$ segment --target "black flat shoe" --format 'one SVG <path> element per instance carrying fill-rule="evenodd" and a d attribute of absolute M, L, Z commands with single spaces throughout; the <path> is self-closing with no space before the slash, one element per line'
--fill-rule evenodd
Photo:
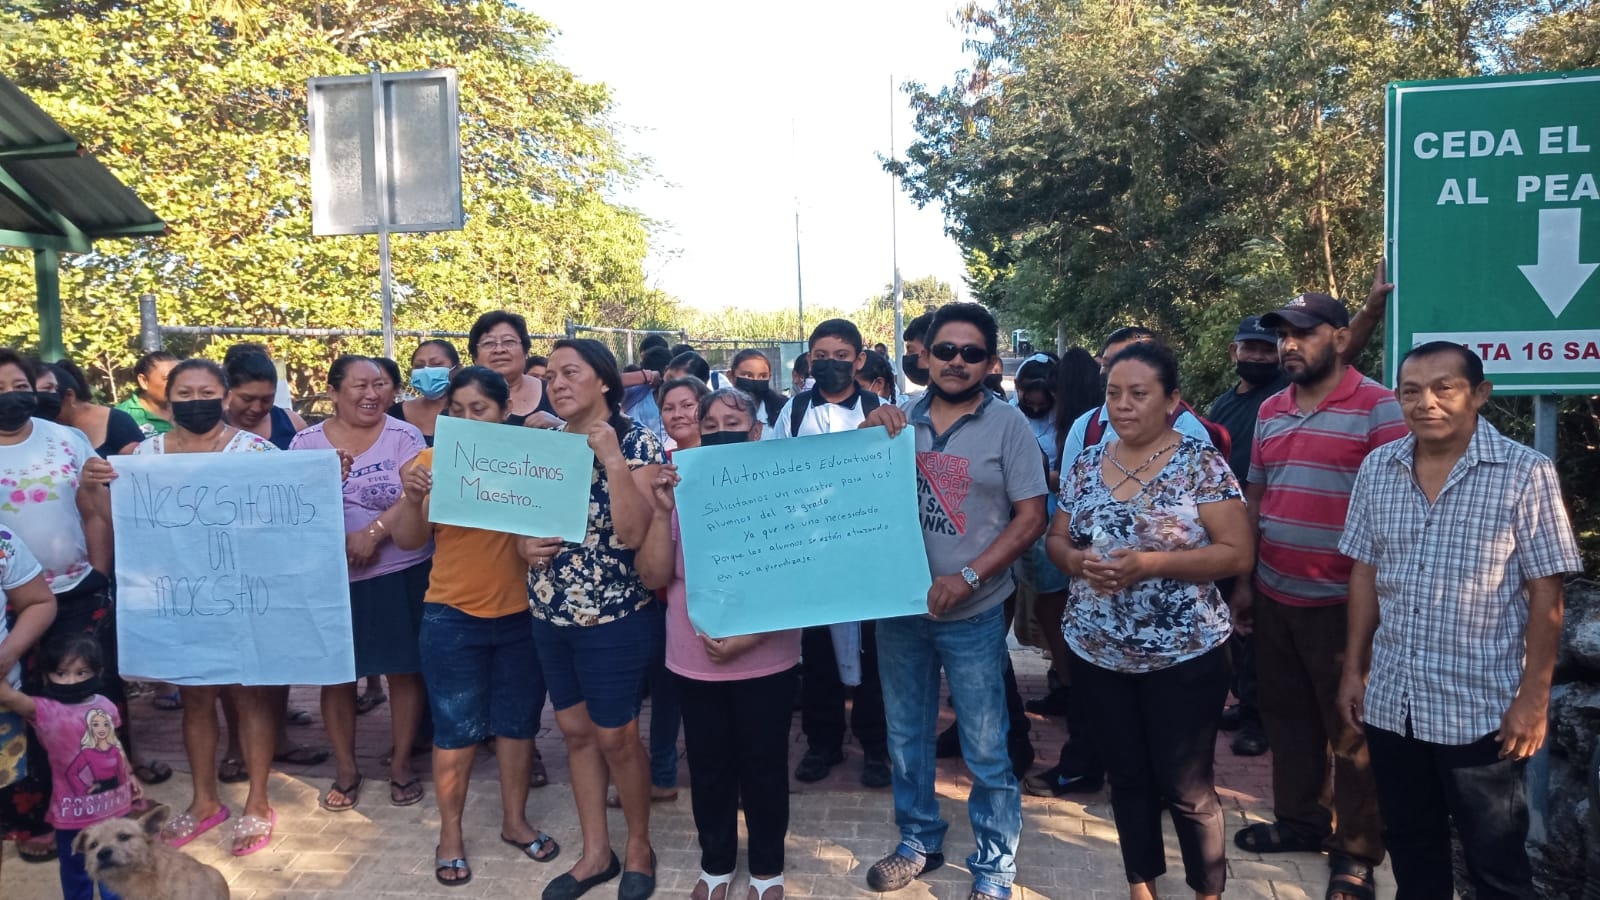
<path fill-rule="evenodd" d="M 569 872 L 559 876 L 547 885 L 542 894 L 543 900 L 575 900 L 593 888 L 618 876 L 622 871 L 622 864 L 613 851 L 608 867 L 597 875 L 580 881 Z"/>
<path fill-rule="evenodd" d="M 652 849 L 651 858 L 651 873 L 647 875 L 642 873 L 628 871 L 623 873 L 619 886 L 618 895 L 618 900 L 647 900 L 654 892 L 656 885 L 656 855 Z"/>

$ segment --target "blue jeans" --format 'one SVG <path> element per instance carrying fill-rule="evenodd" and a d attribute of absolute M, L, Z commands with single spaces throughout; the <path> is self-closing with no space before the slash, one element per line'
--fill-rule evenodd
<path fill-rule="evenodd" d="M 645 677 L 649 687 L 652 712 L 649 733 L 649 753 L 652 786 L 661 789 L 673 789 L 677 787 L 679 760 L 678 744 L 682 715 L 678 677 L 667 669 L 665 663 L 665 647 L 663 642 L 660 656 L 653 661 Z"/>
<path fill-rule="evenodd" d="M 86 872 L 85 857 L 72 851 L 72 843 L 81 830 L 57 829 L 55 833 L 58 855 L 59 871 L 64 900 L 95 900 L 95 884 Z M 100 900 L 121 900 L 120 896 L 102 885 L 100 889 Z"/>
<path fill-rule="evenodd" d="M 945 671 L 959 727 L 963 756 L 974 780 L 967 806 L 978 849 L 967 860 L 976 891 L 1008 899 L 1016 872 L 1015 855 L 1021 831 L 1020 789 L 1006 748 L 1009 725 L 1003 678 L 1007 654 L 1003 605 L 999 605 L 965 620 L 940 622 L 921 616 L 879 620 L 876 636 L 887 723 L 895 814 L 903 846 L 924 854 L 940 852 L 949 825 L 941 818 L 935 787 L 936 771 L 935 748 L 940 699 L 940 667 Z"/>
<path fill-rule="evenodd" d="M 448 750 L 470 748 L 493 735 L 518 740 L 536 737 L 537 721 L 545 689 L 531 628 L 531 613 L 525 610 L 507 616 L 488 618 L 473 616 L 451 606 L 429 602 L 423 611 L 419 641 L 423 673 L 434 723 L 433 738 L 436 747 Z"/>

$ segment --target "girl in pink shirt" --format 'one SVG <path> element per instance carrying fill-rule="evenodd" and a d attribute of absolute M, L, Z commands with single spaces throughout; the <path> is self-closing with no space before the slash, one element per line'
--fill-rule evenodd
<path fill-rule="evenodd" d="M 125 816 L 143 793 L 115 732 L 120 723 L 115 705 L 98 692 L 103 668 L 101 648 L 91 635 L 69 634 L 49 642 L 42 650 L 41 664 L 45 673 L 44 696 L 34 697 L 22 693 L 0 677 L 0 705 L 26 718 L 50 757 L 53 778 L 52 794 L 45 818 L 55 829 L 64 900 L 94 900 L 95 885 L 86 872 L 84 858 L 72 850 L 73 840 L 81 830 L 105 820 Z M 101 900 L 118 900 L 117 896 L 102 886 L 100 892 Z"/>
<path fill-rule="evenodd" d="M 750 888 L 746 900 L 783 900 L 784 840 L 788 822 L 788 740 L 801 643 L 799 630 L 712 639 L 696 630 L 688 617 L 684 569 L 675 504 L 676 468 L 667 465 L 653 485 L 654 516 L 645 542 L 635 556 L 636 567 L 647 588 L 666 590 L 666 666 L 678 679 L 692 791 L 692 805 L 701 851 L 701 872 L 694 896 L 714 900 L 727 900 L 737 856 L 737 819 L 742 805 L 749 837 Z M 762 427 L 754 398 L 736 389 L 724 387 L 700 402 L 700 446 L 758 440 Z"/>

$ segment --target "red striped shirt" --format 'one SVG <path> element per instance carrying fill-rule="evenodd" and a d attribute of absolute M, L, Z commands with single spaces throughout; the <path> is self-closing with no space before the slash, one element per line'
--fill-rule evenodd
<path fill-rule="evenodd" d="M 1260 506 L 1260 538 L 1255 582 L 1257 590 L 1272 599 L 1290 606 L 1325 606 L 1346 602 L 1352 561 L 1338 551 L 1352 489 L 1361 464 L 1371 450 L 1408 434 L 1398 403 L 1389 389 L 1349 366 L 1335 390 L 1309 413 L 1302 413 L 1296 404 L 1296 384 L 1266 399 L 1258 414 L 1248 481 L 1265 487 Z"/>

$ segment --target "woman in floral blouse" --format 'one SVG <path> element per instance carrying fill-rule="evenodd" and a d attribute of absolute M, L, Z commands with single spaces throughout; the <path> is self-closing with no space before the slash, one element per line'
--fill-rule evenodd
<path fill-rule="evenodd" d="M 649 838 L 650 778 L 635 716 L 638 688 L 654 648 L 663 641 L 663 612 L 636 572 L 634 551 L 643 544 L 652 520 L 651 485 L 665 457 L 655 434 L 620 413 L 623 387 L 615 356 L 596 340 L 574 339 L 555 342 L 547 372 L 550 399 L 569 432 L 585 435 L 595 453 L 587 534 L 582 543 L 568 544 L 557 538 L 525 538 L 520 549 L 532 568 L 529 581 L 534 636 L 557 721 L 567 742 L 574 794 L 583 837 L 583 854 L 572 870 L 554 880 L 543 892 L 544 900 L 570 900 L 623 873 L 618 900 L 642 900 L 655 890 L 655 861 Z M 619 860 L 610 845 L 605 811 L 607 772 L 616 786 L 629 831 L 624 860 Z"/>
<path fill-rule="evenodd" d="M 1049 556 L 1072 580 L 1063 623 L 1074 687 L 1092 698 L 1095 733 L 1109 769 L 1113 810 L 1132 900 L 1154 897 L 1154 880 L 1166 870 L 1160 816 L 1164 805 L 1173 818 L 1189 885 L 1199 898 L 1221 895 L 1225 876 L 1223 815 L 1214 789 L 1213 755 L 1218 715 L 1228 690 L 1228 666 L 1222 646 L 1231 632 L 1229 611 L 1214 583 L 1219 578 L 1245 574 L 1253 563 L 1251 531 L 1241 490 L 1224 457 L 1206 442 L 1179 434 L 1169 425 L 1180 404 L 1176 360 L 1167 348 L 1149 341 L 1129 346 L 1109 362 L 1106 406 L 1119 439 L 1086 450 L 1062 478 L 1059 508 L 1048 536 Z"/>

